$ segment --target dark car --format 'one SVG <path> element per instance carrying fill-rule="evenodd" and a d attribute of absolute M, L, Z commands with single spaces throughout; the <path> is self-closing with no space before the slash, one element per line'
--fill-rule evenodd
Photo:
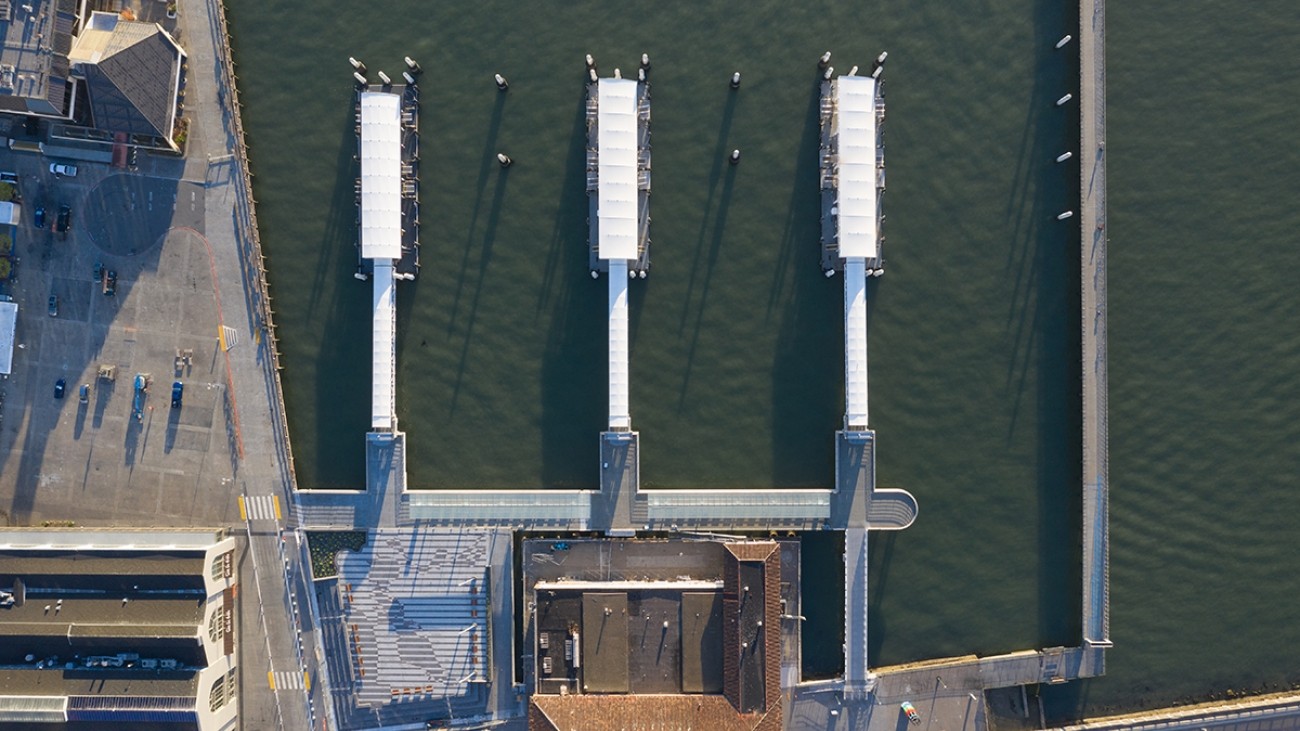
<path fill-rule="evenodd" d="M 70 230 L 71 214 L 71 208 L 67 205 L 61 205 L 58 212 L 57 219 L 57 226 L 56 230 L 65 233 Z"/>
<path fill-rule="evenodd" d="M 82 384 L 79 388 L 79 402 L 83 404 L 88 403 L 89 391 L 90 389 L 89 384 Z"/>
<path fill-rule="evenodd" d="M 109 296 L 114 296 L 116 293 L 117 273 L 113 270 L 107 270 L 104 275 L 103 286 L 103 294 Z"/>
<path fill-rule="evenodd" d="M 34 218 L 35 225 L 39 230 L 45 227 L 45 211 L 44 207 L 37 207 L 35 211 Z"/>
<path fill-rule="evenodd" d="M 65 379 L 61 378 L 56 381 L 54 389 L 54 397 L 61 400 L 64 396 L 66 388 L 66 383 Z"/>
<path fill-rule="evenodd" d="M 58 296 L 53 294 L 49 296 L 48 305 L 48 314 L 52 317 L 57 317 L 58 313 Z"/>
<path fill-rule="evenodd" d="M 171 401 L 171 408 L 181 408 L 184 388 L 182 381 L 175 381 L 172 386 Z"/>

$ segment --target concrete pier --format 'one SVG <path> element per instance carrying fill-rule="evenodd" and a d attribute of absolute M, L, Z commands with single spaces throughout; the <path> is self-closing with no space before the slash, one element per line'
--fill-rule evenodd
<path fill-rule="evenodd" d="M 1107 236 L 1105 127 L 1106 123 L 1104 38 L 1105 0 L 1082 0 L 1080 6 L 1080 58 L 1081 206 L 1080 211 L 1081 249 L 1082 452 L 1083 528 L 1083 643 L 1103 647 L 1111 646 L 1109 631 L 1108 451 L 1107 372 L 1107 304 L 1106 271 Z"/>

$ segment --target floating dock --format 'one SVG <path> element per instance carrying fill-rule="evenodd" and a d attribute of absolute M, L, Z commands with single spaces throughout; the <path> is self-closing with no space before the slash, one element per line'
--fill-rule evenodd
<path fill-rule="evenodd" d="M 884 268 L 882 227 L 884 219 L 882 202 L 885 185 L 883 129 L 886 108 L 878 65 L 872 76 L 847 75 L 834 78 L 824 78 L 821 84 L 819 162 L 821 198 L 821 265 L 824 272 L 843 271 L 846 265 L 844 251 L 846 247 L 862 258 L 869 275 L 880 276 Z"/>
<path fill-rule="evenodd" d="M 618 258 L 627 261 L 629 277 L 645 278 L 650 267 L 649 202 L 651 189 L 650 88 L 648 80 L 624 79 L 617 77 L 592 80 L 586 87 L 586 123 L 587 127 L 586 184 L 589 200 L 589 266 L 594 276 L 609 271 L 611 244 L 618 242 Z"/>
<path fill-rule="evenodd" d="M 400 84 L 369 83 L 357 86 L 355 109 L 358 152 L 357 158 L 362 164 L 355 184 L 356 202 L 358 209 L 358 278 L 366 278 L 373 273 L 373 263 L 363 252 L 364 223 L 361 209 L 367 181 L 372 191 L 379 180 L 366 181 L 367 169 L 364 161 L 362 107 L 363 98 L 369 94 L 382 94 L 395 97 L 399 100 L 398 111 L 400 122 L 398 134 L 400 142 L 399 163 L 400 172 L 396 188 L 392 188 L 390 179 L 383 183 L 391 187 L 382 192 L 386 195 L 396 195 L 400 203 L 401 253 L 394 266 L 394 272 L 398 279 L 414 279 L 420 268 L 419 213 L 419 91 L 417 84 Z"/>

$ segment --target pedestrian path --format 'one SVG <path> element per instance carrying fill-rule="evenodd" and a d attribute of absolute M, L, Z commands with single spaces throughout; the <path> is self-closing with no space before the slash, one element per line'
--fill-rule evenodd
<path fill-rule="evenodd" d="M 250 521 L 257 520 L 267 520 L 278 521 L 282 519 L 282 515 L 278 495 L 260 495 L 258 496 L 240 496 L 239 501 L 240 515 L 242 520 Z"/>
<path fill-rule="evenodd" d="M 268 675 L 268 682 L 272 690 L 299 690 L 311 687 L 305 671 L 271 671 Z"/>

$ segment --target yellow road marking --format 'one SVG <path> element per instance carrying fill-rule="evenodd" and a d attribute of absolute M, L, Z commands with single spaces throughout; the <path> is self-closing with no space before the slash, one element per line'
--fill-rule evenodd
<path fill-rule="evenodd" d="M 275 682 L 274 678 L 273 671 L 268 671 L 268 679 L 269 685 L 271 690 L 275 690 Z"/>
<path fill-rule="evenodd" d="M 310 677 L 308 672 L 304 670 L 304 677 L 305 689 L 310 692 L 311 686 Z"/>
<path fill-rule="evenodd" d="M 278 495 L 272 495 L 275 517 L 277 521 L 282 519 L 280 504 L 278 499 Z"/>
<path fill-rule="evenodd" d="M 247 521 L 247 511 L 244 497 L 240 496 L 238 499 L 239 508 L 241 521 Z"/>

